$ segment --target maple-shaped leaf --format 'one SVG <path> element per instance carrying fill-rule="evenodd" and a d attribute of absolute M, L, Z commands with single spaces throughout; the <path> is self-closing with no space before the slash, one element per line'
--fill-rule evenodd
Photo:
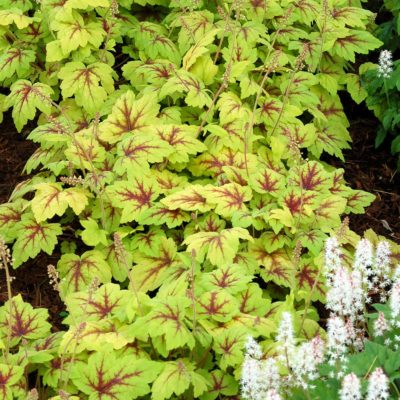
<path fill-rule="evenodd" d="M 158 237 L 153 245 L 154 251 L 146 253 L 136 252 L 133 257 L 133 261 L 137 264 L 133 268 L 133 272 L 136 288 L 142 291 L 154 290 L 161 286 L 168 276 L 174 273 L 177 263 L 175 259 L 177 250 L 175 242 L 170 238 Z"/>
<path fill-rule="evenodd" d="M 66 7 L 66 9 L 73 8 L 82 9 L 86 9 L 89 7 L 107 7 L 111 6 L 109 0 L 67 0 Z"/>
<path fill-rule="evenodd" d="M 21 78 L 25 78 L 29 75 L 31 66 L 30 64 L 35 61 L 35 53 L 33 50 L 18 48 L 11 47 L 5 51 L 0 57 L 0 81 L 3 81 L 8 78 L 14 77 Z"/>
<path fill-rule="evenodd" d="M 266 166 L 262 166 L 261 168 L 258 168 L 256 173 L 251 175 L 250 180 L 250 186 L 258 193 L 262 194 L 267 193 L 275 196 L 284 188 L 285 184 L 285 177 L 276 171 Z"/>
<path fill-rule="evenodd" d="M 199 320 L 207 320 L 211 319 L 220 322 L 226 322 L 239 313 L 238 302 L 228 291 L 219 289 L 205 292 L 197 299 L 196 308 L 196 315 Z"/>
<path fill-rule="evenodd" d="M 317 137 L 314 143 L 309 147 L 309 151 L 316 157 L 319 158 L 323 152 L 333 155 L 337 157 L 342 160 L 344 160 L 342 150 L 350 148 L 351 137 L 345 125 L 339 123 L 335 123 L 315 122 L 316 129 L 316 133 Z"/>
<path fill-rule="evenodd" d="M 365 212 L 365 208 L 367 207 L 374 201 L 376 197 L 372 194 L 365 191 L 359 190 L 355 190 L 347 188 L 346 192 L 347 202 L 345 213 L 361 214 Z"/>
<path fill-rule="evenodd" d="M 173 149 L 172 153 L 168 156 L 168 160 L 172 163 L 181 163 L 189 161 L 189 156 L 207 150 L 207 147 L 197 139 L 198 126 L 182 125 L 161 125 L 155 127 L 155 134 L 160 137 L 160 139 L 164 141 Z"/>
<path fill-rule="evenodd" d="M 302 246 L 307 249 L 315 256 L 317 256 L 323 248 L 325 242 L 327 238 L 327 234 L 318 229 L 316 230 L 312 230 L 305 232 L 301 232 L 299 235 L 299 240 Z"/>
<path fill-rule="evenodd" d="M 75 187 L 71 188 L 63 189 L 61 184 L 55 183 L 44 183 L 36 185 L 36 193 L 34 198 L 31 202 L 31 208 L 35 218 L 39 222 L 49 219 L 56 215 L 62 216 L 65 212 L 69 205 L 77 215 L 81 213 L 88 203 L 88 197 L 89 193 L 84 189 Z"/>
<path fill-rule="evenodd" d="M 263 297 L 263 291 L 258 284 L 254 283 L 248 284 L 246 289 L 241 292 L 236 296 L 239 302 L 239 309 L 242 314 L 248 314 L 261 317 L 265 315 L 271 304 L 271 300 L 267 298 Z"/>
<path fill-rule="evenodd" d="M 354 101 L 358 104 L 359 104 L 367 98 L 368 94 L 367 90 L 362 86 L 360 76 L 356 74 L 352 74 L 348 73 L 345 79 L 347 91 L 348 91 Z"/>
<path fill-rule="evenodd" d="M 134 93 L 130 90 L 129 90 L 118 98 L 113 107 L 111 112 L 105 121 L 99 124 L 98 135 L 101 140 L 111 143 L 117 143 L 126 133 L 147 127 L 156 122 L 156 118 L 160 107 L 155 96 L 151 94 L 146 94 L 136 100 Z"/>
<path fill-rule="evenodd" d="M 208 374 L 204 375 L 209 382 L 211 382 L 211 387 L 202 395 L 200 397 L 201 400 L 214 400 L 219 397 L 227 397 L 237 395 L 239 390 L 239 386 L 237 382 L 233 376 L 226 372 L 218 369 L 212 371 Z"/>
<path fill-rule="evenodd" d="M 132 356 L 118 357 L 112 352 L 101 351 L 91 354 L 86 363 L 77 363 L 72 367 L 71 376 L 72 381 L 78 388 L 82 392 L 89 396 L 88 399 L 99 400 L 119 400 L 134 399 L 140 396 L 144 396 L 150 392 L 150 388 L 149 384 L 159 375 L 161 367 L 159 363 L 144 359 L 137 359 Z"/>
<path fill-rule="evenodd" d="M 202 213 L 209 211 L 212 207 L 209 203 L 208 205 L 205 195 L 205 187 L 201 185 L 192 184 L 187 186 L 183 189 L 163 198 L 160 202 L 164 205 L 173 210 L 177 209 L 181 209 L 185 211 L 198 211 Z"/>
<path fill-rule="evenodd" d="M 215 213 L 224 217 L 231 217 L 236 211 L 247 211 L 247 206 L 244 204 L 252 199 L 252 192 L 250 188 L 234 183 L 230 183 L 220 186 L 212 186 L 210 185 L 206 186 L 204 191 L 207 202 L 215 205 Z"/>
<path fill-rule="evenodd" d="M 193 107 L 210 107 L 212 100 L 206 91 L 204 83 L 198 79 L 195 75 L 187 71 L 181 70 L 175 72 L 174 76 L 169 79 L 163 86 L 161 89 L 160 94 L 161 100 L 168 95 L 172 95 L 176 93 L 181 93 L 187 105 Z"/>
<path fill-rule="evenodd" d="M 33 340 L 42 338 L 49 334 L 51 326 L 47 321 L 48 317 L 48 313 L 47 309 L 41 308 L 34 309 L 29 303 L 24 302 L 20 294 L 8 300 L 0 309 L 0 338 L 3 340 L 8 340 L 12 348 L 23 339 L 28 340 Z"/>
<path fill-rule="evenodd" d="M 90 294 L 86 291 L 71 293 L 66 297 L 65 302 L 70 313 L 71 314 L 64 319 L 64 324 L 70 324 L 85 321 L 98 321 L 109 318 L 116 318 L 122 321 L 125 319 L 126 315 L 125 309 L 130 303 L 130 292 L 127 290 L 121 290 L 120 286 L 112 283 L 107 283 L 100 286 L 95 292 Z"/>
<path fill-rule="evenodd" d="M 152 400 L 162 400 L 171 398 L 174 393 L 177 396 L 181 395 L 193 385 L 193 392 L 194 398 L 197 398 L 207 390 L 207 388 L 210 384 L 204 377 L 197 372 L 194 364 L 186 358 L 180 358 L 176 360 L 163 363 L 164 367 L 162 371 L 152 385 Z"/>
<path fill-rule="evenodd" d="M 160 244 L 163 239 L 168 239 L 164 231 L 158 227 L 149 227 L 149 230 L 145 233 L 136 233 L 132 239 L 129 249 L 133 251 L 138 251 L 144 254 L 152 256 L 157 252 Z"/>
<path fill-rule="evenodd" d="M 152 170 L 152 173 L 155 177 L 161 193 L 167 195 L 173 192 L 177 191 L 178 188 L 182 188 L 187 185 L 188 180 L 186 176 L 181 176 L 169 171 L 165 169 L 161 171 L 156 170 Z"/>
<path fill-rule="evenodd" d="M 50 97 L 53 92 L 50 86 L 38 82 L 33 84 L 27 80 L 20 79 L 14 82 L 10 89 L 11 91 L 5 101 L 6 108 L 13 107 L 12 115 L 16 127 L 19 133 L 28 121 L 34 119 L 37 109 L 46 114 L 50 114 L 52 106 Z"/>
<path fill-rule="evenodd" d="M 108 283 L 111 279 L 111 273 L 110 268 L 101 252 L 95 250 L 91 251 L 88 251 L 79 256 L 75 254 L 64 254 L 56 265 L 62 279 L 60 286 L 60 292 L 64 298 L 69 293 L 81 291 L 89 286 L 95 278 L 102 283 Z"/>
<path fill-rule="evenodd" d="M 6 26 L 10 25 L 14 23 L 18 29 L 24 29 L 34 21 L 34 17 L 29 17 L 23 14 L 22 10 L 16 7 L 14 7 L 4 10 L 0 10 L 0 26 Z"/>
<path fill-rule="evenodd" d="M 153 310 L 144 317 L 138 319 L 134 325 L 133 330 L 134 334 L 142 340 L 147 340 L 148 336 L 152 338 L 162 337 L 165 342 L 166 350 L 169 351 L 178 348 L 187 346 L 192 349 L 195 344 L 194 336 L 188 327 L 185 321 L 188 313 L 192 314 L 192 302 L 186 297 L 169 296 L 162 300 L 152 299 Z"/>
<path fill-rule="evenodd" d="M 340 216 L 344 213 L 346 206 L 346 199 L 339 196 L 330 195 L 327 197 L 321 199 L 319 203 L 317 208 L 314 212 L 315 214 L 316 224 L 322 232 L 329 232 L 333 227 L 337 227 L 341 225 L 341 220 Z"/>
<path fill-rule="evenodd" d="M 57 32 L 58 45 L 60 46 L 63 56 L 67 56 L 72 51 L 90 44 L 97 48 L 99 47 L 106 33 L 102 28 L 101 23 L 92 21 L 87 23 L 79 12 L 73 10 L 68 12 L 61 12 L 57 13 L 55 19 L 50 24 L 51 28 Z M 47 52 L 53 48 L 47 45 Z"/>
<path fill-rule="evenodd" d="M 143 212 L 147 209 L 150 208 L 153 202 L 158 196 L 158 188 L 155 179 L 150 175 L 143 175 L 141 176 L 135 177 L 128 181 L 119 181 L 107 188 L 107 192 L 111 198 L 112 206 L 122 208 L 121 223 L 129 222 L 134 220 L 139 222 Z"/>
<path fill-rule="evenodd" d="M 250 275 L 245 275 L 243 268 L 242 268 L 235 264 L 232 265 L 221 267 L 211 272 L 207 273 L 203 273 L 200 280 L 200 285 L 207 291 L 223 289 L 227 291 L 232 294 L 235 294 L 243 290 L 247 287 L 248 283 L 252 281 L 253 277 Z"/>
<path fill-rule="evenodd" d="M 93 115 L 100 109 L 109 94 L 114 91 L 113 74 L 113 70 L 108 64 L 97 62 L 86 66 L 81 62 L 69 62 L 60 69 L 58 76 L 62 81 L 61 86 L 62 94 L 64 98 L 75 96 L 75 100 L 78 105 L 83 107 L 87 112 Z"/>
<path fill-rule="evenodd" d="M 366 54 L 370 51 L 380 47 L 383 43 L 369 32 L 361 30 L 349 29 L 341 29 L 336 36 L 335 34 L 335 39 L 330 40 L 325 43 L 324 48 L 329 50 L 332 55 L 336 55 L 354 63 L 356 53 L 362 54 Z"/>
<path fill-rule="evenodd" d="M 27 205 L 27 201 L 23 199 L 18 199 L 9 203 L 5 203 L 0 205 L 0 233 L 3 237 L 6 242 L 8 242 L 8 239 L 15 238 L 12 233 L 12 229 L 16 227 L 15 226 L 21 219 L 23 212 Z"/>
<path fill-rule="evenodd" d="M 183 222 L 187 222 L 191 220 L 190 214 L 179 209 L 172 210 L 164 206 L 160 205 L 156 205 L 145 211 L 144 211 L 141 217 L 141 223 L 144 225 L 161 225 L 166 224 L 170 229 L 174 228 L 183 224 Z"/>
<path fill-rule="evenodd" d="M 129 79 L 134 88 L 140 91 L 145 86 L 152 85 L 160 89 L 164 84 L 172 75 L 176 68 L 174 64 L 167 60 L 163 59 L 153 60 L 154 59 L 140 60 L 131 61 L 127 63 L 122 67 L 123 75 L 126 79 Z"/>
<path fill-rule="evenodd" d="M 107 318 L 99 321 L 84 321 L 78 324 L 71 325 L 63 337 L 58 350 L 63 353 L 80 353 L 86 351 L 101 351 L 106 345 L 116 350 L 121 349 L 128 345 L 133 339 L 131 333 L 127 332 L 126 326 L 116 319 Z"/>
<path fill-rule="evenodd" d="M 173 152 L 173 148 L 167 143 L 155 135 L 150 134 L 146 131 L 139 131 L 141 132 L 136 132 L 132 135 L 127 135 L 126 138 L 118 143 L 117 154 L 117 159 L 114 168 L 117 173 L 121 175 L 127 173 L 129 177 L 140 176 L 149 171 L 149 163 L 160 163 L 169 156 Z"/>
<path fill-rule="evenodd" d="M 305 191 L 309 191 L 326 192 L 331 185 L 332 181 L 330 175 L 324 168 L 322 164 L 316 161 L 310 161 L 297 168 L 293 169 L 289 175 L 289 178 L 293 184 L 297 185 L 300 188 Z"/>
<path fill-rule="evenodd" d="M 142 51 L 151 59 L 166 59 L 172 61 L 175 65 L 180 65 L 181 61 L 181 56 L 173 41 L 168 38 L 168 34 L 163 26 L 155 23 L 145 21 L 147 22 L 140 22 L 137 28 L 134 30 L 133 35 L 135 40 L 135 44 L 138 49 Z"/>
<path fill-rule="evenodd" d="M 298 290 L 297 294 L 300 298 L 309 299 L 309 297 L 311 301 L 324 301 L 326 290 L 322 282 L 322 278 L 318 272 L 318 267 L 316 267 L 312 260 L 304 257 L 301 261 L 295 276 L 296 288 Z"/>
<path fill-rule="evenodd" d="M 205 255 L 212 264 L 221 266 L 226 264 L 232 262 L 238 250 L 240 239 L 252 241 L 253 240 L 246 229 L 235 227 L 236 228 L 225 229 L 219 232 L 201 232 L 190 235 L 183 241 L 187 246 L 187 250 L 190 254 L 194 250 L 198 261 L 203 262 Z"/>
<path fill-rule="evenodd" d="M 213 348 L 217 356 L 217 361 L 218 365 L 222 370 L 226 370 L 229 366 L 235 367 L 241 364 L 243 360 L 243 353 L 242 349 L 247 337 L 248 333 L 245 328 L 237 327 L 233 327 L 231 328 L 222 330 L 222 332 L 219 332 L 213 336 L 214 341 Z"/>
<path fill-rule="evenodd" d="M 5 364 L 0 362 L 0 400 L 12 400 L 14 397 L 16 386 L 17 384 L 23 376 L 24 372 L 24 368 L 22 366 Z"/>
<path fill-rule="evenodd" d="M 15 235 L 17 239 L 13 246 L 13 255 L 14 261 L 13 265 L 15 268 L 19 266 L 29 258 L 35 257 L 41 250 L 51 255 L 57 242 L 57 236 L 61 234 L 62 230 L 59 223 L 53 223 L 37 222 L 33 215 L 29 214 L 25 214 L 17 224 L 15 228 Z"/>

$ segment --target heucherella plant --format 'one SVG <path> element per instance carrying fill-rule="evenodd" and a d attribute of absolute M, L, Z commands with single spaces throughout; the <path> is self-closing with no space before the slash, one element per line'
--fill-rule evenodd
<path fill-rule="evenodd" d="M 314 302 L 325 300 L 326 286 L 320 274 L 324 240 L 341 227 L 343 215 L 363 212 L 375 196 L 347 186 L 343 169 L 335 169 L 319 159 L 324 152 L 343 160 L 343 152 L 350 144 L 349 125 L 338 92 L 345 89 L 357 100 L 363 96 L 358 75 L 349 71 L 356 54 L 365 54 L 382 44 L 368 31 L 374 15 L 361 7 L 361 1 L 272 0 L 268 1 L 236 0 L 219 2 L 183 0 L 42 0 L 38 2 L 5 0 L 0 3 L 0 80 L 5 91 L 0 110 L 11 110 L 18 132 L 34 126 L 27 137 L 39 146 L 24 168 L 31 177 L 17 186 L 6 204 L 0 205 L 0 230 L 13 257 L 13 269 L 42 254 L 51 255 L 54 266 L 49 269 L 58 294 L 66 305 L 65 330 L 49 336 L 46 315 L 11 295 L 1 310 L 6 322 L 0 335 L 13 356 L 0 360 L 8 367 L 23 366 L 25 373 L 14 375 L 19 397 L 24 398 L 30 382 L 39 381 L 45 398 L 69 395 L 84 399 L 177 398 L 210 400 L 236 396 L 243 357 L 242 347 L 248 335 L 273 342 L 281 315 L 288 311 L 297 329 L 293 331 L 293 345 L 322 331 Z M 14 308 L 37 321 L 37 336 L 8 337 Z M 292 382 L 303 383 L 302 368 L 310 376 L 316 372 L 304 365 L 294 349 L 289 360 L 296 373 Z M 304 347 L 309 359 L 313 348 L 311 344 Z"/>
<path fill-rule="evenodd" d="M 241 391 L 244 399 L 276 398 L 305 399 L 317 399 L 321 398 L 346 400 L 365 399 L 396 399 L 399 393 L 398 372 L 400 366 L 399 353 L 399 291 L 400 283 L 398 269 L 393 272 L 391 266 L 389 242 L 385 241 L 378 242 L 375 253 L 371 242 L 365 238 L 358 242 L 351 267 L 345 265 L 339 242 L 335 236 L 326 241 L 325 266 L 325 277 L 327 281 L 327 308 L 332 311 L 327 321 L 327 332 L 310 340 L 299 342 L 295 340 L 295 325 L 289 312 L 283 312 L 274 345 L 269 342 L 264 349 L 250 336 L 247 340 L 244 362 L 242 366 Z M 382 304 L 375 304 L 376 315 L 368 305 L 372 302 L 371 298 L 383 300 Z M 338 291 L 337 280 L 342 278 L 342 291 Z M 352 276 L 355 271 L 359 276 L 356 283 Z M 354 306 L 354 311 L 349 306 L 352 302 Z"/>

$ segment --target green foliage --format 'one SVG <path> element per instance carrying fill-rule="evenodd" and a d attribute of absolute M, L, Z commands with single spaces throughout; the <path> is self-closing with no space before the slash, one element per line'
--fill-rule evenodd
<path fill-rule="evenodd" d="M 388 137 L 391 141 L 391 150 L 392 154 L 396 154 L 400 153 L 400 120 L 398 111 L 400 106 L 400 63 L 398 60 L 393 62 L 393 70 L 388 77 L 382 76 L 379 72 L 379 68 L 376 64 L 368 63 L 362 65 L 360 69 L 362 89 L 365 93 L 366 103 L 368 107 L 380 121 L 380 125 L 376 137 L 375 144 L 378 148 Z M 383 9 L 392 15 L 392 18 L 378 26 L 376 30 L 377 36 L 384 42 L 385 48 L 393 52 L 395 57 L 397 56 L 398 44 L 400 36 L 400 8 L 398 2 L 391 0 L 385 0 L 382 5 Z M 400 166 L 400 162 L 398 162 L 398 167 Z"/>
<path fill-rule="evenodd" d="M 243 344 L 247 334 L 266 339 L 275 332 L 277 315 L 289 309 L 304 317 L 304 328 L 299 336 L 311 336 L 320 331 L 316 310 L 308 302 L 324 298 L 324 285 L 319 281 L 320 257 L 324 239 L 341 227 L 341 215 L 363 212 L 374 196 L 347 186 L 341 169 L 335 169 L 319 160 L 324 151 L 343 160 L 343 150 L 349 148 L 348 123 L 337 91 L 347 89 L 356 100 L 360 98 L 356 75 L 346 73 L 356 54 L 377 48 L 381 43 L 367 31 L 371 14 L 353 1 L 321 2 L 314 1 L 224 2 L 225 8 L 216 8 L 213 2 L 191 1 L 69 0 L 57 3 L 45 0 L 39 3 L 3 1 L 0 13 L 0 79 L 8 94 L 0 100 L 0 110 L 11 109 L 18 131 L 37 116 L 37 126 L 28 137 L 39 146 L 26 165 L 27 172 L 36 174 L 15 189 L 8 203 L 0 206 L 0 231 L 11 248 L 15 269 L 42 251 L 57 257 L 58 291 L 67 308 L 65 331 L 50 335 L 42 311 L 27 309 L 27 313 L 40 321 L 37 335 L 23 335 L 24 344 L 7 336 L 7 322 L 1 337 L 7 349 L 0 362 L 15 370 L 5 392 L 18 380 L 17 398 L 24 398 L 24 380 L 17 367 L 39 374 L 48 396 L 61 396 L 60 389 L 83 399 L 126 399 L 150 396 L 155 399 L 182 398 L 212 399 L 237 395 Z M 8 303 L 2 309 L 7 315 Z"/>

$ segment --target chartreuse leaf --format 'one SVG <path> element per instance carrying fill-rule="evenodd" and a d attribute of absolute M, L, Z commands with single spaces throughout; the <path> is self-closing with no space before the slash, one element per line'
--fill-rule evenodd
<path fill-rule="evenodd" d="M 127 290 L 121 290 L 119 285 L 111 283 L 106 283 L 98 288 L 94 293 L 89 293 L 86 291 L 71 293 L 66 297 L 65 302 L 70 313 L 71 314 L 64 319 L 64 324 L 86 321 L 100 321 L 109 318 L 117 318 L 122 321 L 126 318 L 126 309 L 130 303 L 130 292 Z"/>
<path fill-rule="evenodd" d="M 88 287 L 92 283 L 95 278 L 102 283 L 108 283 L 111 279 L 111 273 L 110 268 L 101 252 L 93 250 L 94 251 L 88 251 L 79 256 L 75 254 L 64 254 L 58 262 L 57 267 L 61 277 L 60 292 L 64 297 L 69 293 L 81 291 Z"/>
<path fill-rule="evenodd" d="M 33 258 L 42 251 L 46 252 L 46 253 L 51 255 L 57 242 L 57 236 L 61 234 L 62 230 L 59 223 L 53 223 L 37 222 L 33 215 L 29 214 L 24 214 L 20 222 L 16 223 L 15 231 L 16 241 L 13 246 L 13 254 L 14 262 L 13 264 L 15 268 L 19 266 L 29 258 Z"/>
<path fill-rule="evenodd" d="M 210 382 L 212 386 L 203 394 L 200 397 L 201 400 L 213 400 L 221 396 L 235 396 L 238 392 L 238 384 L 234 377 L 228 373 L 221 370 L 217 369 L 212 371 L 208 374 L 204 374 L 204 377 Z"/>
<path fill-rule="evenodd" d="M 214 341 L 213 348 L 215 352 L 219 356 L 217 361 L 219 366 L 222 370 L 226 370 L 230 366 L 235 367 L 241 364 L 243 360 L 243 352 L 242 350 L 248 333 L 245 328 L 241 327 L 234 326 L 227 329 L 218 330 L 213 336 Z"/>
<path fill-rule="evenodd" d="M 135 177 L 128 181 L 120 181 L 108 187 L 108 193 L 114 206 L 122 209 L 121 223 L 129 222 L 134 220 L 139 222 L 143 212 L 151 206 L 153 201 L 158 197 L 158 188 L 155 179 L 149 174 L 148 174 Z"/>
<path fill-rule="evenodd" d="M 248 188 L 235 183 L 230 183 L 219 187 L 210 185 L 205 187 L 205 191 L 204 191 L 207 202 L 215 205 L 215 213 L 225 218 L 231 217 L 235 211 L 247 211 L 247 207 L 245 203 L 251 200 L 252 196 L 252 191 Z"/>
<path fill-rule="evenodd" d="M 142 131 L 136 131 L 133 135 L 127 134 L 126 137 L 118 144 L 117 153 L 119 156 L 115 164 L 115 171 L 121 175 L 127 173 L 129 177 L 139 176 L 149 172 L 150 163 L 160 163 L 170 155 L 173 150 L 171 146 L 156 135 L 153 135 L 145 130 Z"/>
<path fill-rule="evenodd" d="M 169 399 L 174 393 L 177 397 L 182 394 L 191 387 L 192 387 L 194 398 L 198 397 L 205 392 L 210 384 L 203 376 L 195 371 L 196 370 L 195 365 L 185 358 L 180 358 L 171 362 L 166 362 L 162 371 L 154 382 L 152 388 L 152 400 L 160 400 Z"/>
<path fill-rule="evenodd" d="M 198 131 L 198 126 L 180 125 L 161 125 L 155 127 L 155 134 L 160 137 L 160 139 L 166 142 L 171 148 L 171 153 L 168 157 L 168 160 L 172 163 L 178 163 L 189 162 L 189 156 L 206 150 L 207 148 L 202 142 L 197 139 Z"/>
<path fill-rule="evenodd" d="M 89 219 L 80 221 L 81 224 L 85 229 L 81 232 L 82 240 L 86 245 L 91 246 L 95 246 L 100 243 L 106 246 L 108 242 L 107 239 L 107 231 L 100 228 L 97 222 L 94 219 L 90 218 Z"/>
<path fill-rule="evenodd" d="M 57 32 L 58 42 L 62 51 L 63 55 L 67 56 L 70 52 L 79 48 L 80 47 L 85 47 L 88 43 L 93 45 L 96 49 L 99 47 L 105 35 L 105 32 L 102 28 L 100 22 L 90 22 L 86 23 L 82 15 L 80 15 L 77 11 L 73 10 L 68 12 L 63 12 L 57 13 L 56 18 L 51 23 L 51 28 Z"/>
<path fill-rule="evenodd" d="M 346 29 L 342 29 L 339 35 L 333 39 L 326 42 L 324 47 L 329 50 L 329 52 L 351 62 L 355 62 L 355 53 L 366 54 L 371 50 L 378 48 L 383 44 L 380 40 L 376 38 L 370 33 L 366 31 L 351 29 L 353 30 Z"/>
<path fill-rule="evenodd" d="M 223 265 L 232 262 L 238 250 L 240 239 L 253 241 L 253 239 L 245 228 L 234 227 L 236 228 L 225 229 L 219 232 L 201 232 L 190 235 L 183 242 L 188 246 L 186 250 L 190 253 L 194 250 L 196 255 L 196 259 L 201 262 L 203 261 L 205 256 L 214 265 Z"/>
<path fill-rule="evenodd" d="M 0 400 L 12 400 L 14 397 L 16 386 L 15 386 L 20 380 L 23 376 L 24 372 L 24 367 L 16 365 L 11 365 L 0 363 Z M 1 13 L 0 15 L 0 21 L 1 19 Z"/>
<path fill-rule="evenodd" d="M 145 341 L 149 337 L 154 338 L 161 337 L 165 342 L 166 350 L 169 351 L 178 348 L 188 346 L 190 349 L 194 347 L 195 343 L 194 337 L 191 331 L 189 330 L 185 320 L 187 316 L 192 314 L 192 302 L 186 297 L 168 296 L 162 300 L 153 299 L 152 304 L 154 309 L 144 317 L 137 320 L 132 330 L 135 336 Z"/>
<path fill-rule="evenodd" d="M 36 193 L 34 198 L 31 202 L 31 206 L 35 219 L 39 222 L 52 218 L 55 215 L 62 216 L 65 212 L 69 205 L 77 215 L 81 213 L 88 203 L 88 197 L 89 193 L 84 189 L 80 188 L 73 188 L 63 189 L 61 184 L 55 183 L 44 183 L 36 185 Z"/>
<path fill-rule="evenodd" d="M 139 50 L 143 51 L 150 59 L 166 59 L 171 61 L 178 66 L 181 62 L 181 57 L 178 50 L 172 40 L 167 37 L 167 32 L 163 26 L 152 22 L 145 21 L 140 23 L 134 32 L 135 44 Z"/>
<path fill-rule="evenodd" d="M 64 98 L 75 96 L 75 100 L 78 105 L 83 107 L 87 112 L 93 115 L 100 109 L 108 95 L 114 91 L 113 76 L 113 70 L 108 64 L 97 62 L 86 66 L 81 62 L 69 62 L 59 70 L 58 76 L 62 81 L 61 86 L 62 94 Z"/>
<path fill-rule="evenodd" d="M 151 126 L 153 124 L 157 121 L 157 116 L 160 107 L 157 102 L 156 96 L 151 94 L 147 94 L 136 100 L 134 93 L 130 90 L 120 96 L 114 105 L 111 112 L 105 121 L 100 124 L 98 133 L 101 140 L 111 143 L 116 143 L 126 133 Z"/>
<path fill-rule="evenodd" d="M 0 56 L 0 82 L 15 75 L 19 78 L 24 78 L 28 76 L 31 68 L 30 64 L 35 61 L 35 55 L 34 51 L 27 49 L 15 48 L 11 47 Z"/>
<path fill-rule="evenodd" d="M 87 363 L 79 362 L 75 363 L 72 369 L 71 377 L 72 381 L 81 391 L 87 395 L 90 400 L 122 400 L 133 399 L 150 393 L 150 388 L 149 384 L 160 374 L 161 364 L 156 362 L 143 359 L 137 359 L 132 356 L 118 357 L 112 352 L 104 350 L 95 353 L 89 356 Z"/>
<path fill-rule="evenodd" d="M 194 211 L 205 212 L 211 210 L 212 206 L 209 204 L 207 204 L 207 200 L 205 196 L 205 187 L 203 186 L 194 184 L 187 187 L 168 196 L 161 200 L 161 203 L 168 207 L 168 208 L 172 210 L 181 209 L 187 211 Z"/>
<path fill-rule="evenodd" d="M 136 288 L 142 291 L 154 290 L 161 286 L 164 281 L 175 272 L 178 264 L 175 259 L 177 251 L 176 245 L 172 238 L 166 238 L 162 236 L 154 237 L 152 241 L 150 236 L 143 236 L 146 246 L 144 247 L 139 245 L 139 249 L 142 248 L 142 252 L 135 252 L 133 256 L 133 260 L 136 264 L 133 268 L 133 272 Z"/>
<path fill-rule="evenodd" d="M 50 95 L 53 94 L 53 90 L 48 85 L 37 82 L 33 84 L 27 80 L 17 80 L 11 87 L 11 92 L 6 99 L 5 104 L 6 108 L 14 107 L 12 114 L 16 129 L 20 132 L 27 122 L 35 117 L 37 108 L 45 114 L 50 114 L 51 110 L 51 100 Z"/>
<path fill-rule="evenodd" d="M 66 4 L 67 8 L 86 9 L 89 7 L 109 7 L 110 3 L 109 0 L 68 0 Z"/>
<path fill-rule="evenodd" d="M 46 337 L 50 332 L 51 325 L 47 322 L 48 314 L 47 309 L 41 308 L 35 309 L 28 303 L 24 302 L 20 294 L 8 300 L 0 309 L 0 339 L 10 341 L 11 346 L 14 346 L 24 339 L 27 340 L 33 340 Z"/>
<path fill-rule="evenodd" d="M 34 18 L 24 15 L 22 11 L 18 8 L 14 7 L 9 9 L 4 10 L 0 10 L 0 26 L 7 26 L 13 24 L 14 22 L 18 29 L 23 29 L 25 28 L 34 21 Z"/>
<path fill-rule="evenodd" d="M 0 207 L 0 233 L 3 237 L 7 243 L 9 238 L 14 238 L 14 235 L 12 233 L 12 228 L 15 228 L 15 224 L 19 222 L 23 214 L 23 210 L 27 205 L 27 201 L 23 199 L 18 199 L 13 202 L 1 204 Z"/>
<path fill-rule="evenodd" d="M 196 310 L 197 308 L 197 316 L 199 320 L 207 320 L 212 319 L 219 322 L 226 322 L 232 319 L 235 315 L 239 314 L 238 302 L 228 291 L 222 290 L 216 290 L 204 292 L 197 301 Z"/>
<path fill-rule="evenodd" d="M 365 208 L 371 204 L 375 200 L 375 196 L 373 194 L 360 190 L 355 190 L 348 188 L 346 188 L 347 199 L 347 203 L 345 211 L 346 213 L 350 213 L 360 214 L 364 213 Z"/>

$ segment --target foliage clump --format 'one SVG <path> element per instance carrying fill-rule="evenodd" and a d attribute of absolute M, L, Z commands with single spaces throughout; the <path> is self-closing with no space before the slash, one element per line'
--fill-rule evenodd
<path fill-rule="evenodd" d="M 3 1 L 0 6 L 0 80 L 8 92 L 0 98 L 1 110 L 11 110 L 17 130 L 22 132 L 31 119 L 38 123 L 27 137 L 40 145 L 24 167 L 32 177 L 15 188 L 8 203 L 0 205 L 0 233 L 12 251 L 14 269 L 43 252 L 59 257 L 56 266 L 50 268 L 54 284 L 66 305 L 65 332 L 50 333 L 46 310 L 35 310 L 16 295 L 1 308 L 0 339 L 4 349 L 0 365 L 4 398 L 26 396 L 29 373 L 38 376 L 40 395 L 57 398 L 122 399 L 150 396 L 156 400 L 180 397 L 210 399 L 237 395 L 242 360 L 242 347 L 248 335 L 267 338 L 275 333 L 280 314 L 290 310 L 301 322 L 300 337 L 310 337 L 321 331 L 313 301 L 325 299 L 321 253 L 325 239 L 341 227 L 341 215 L 363 212 L 374 196 L 347 186 L 341 169 L 336 169 L 319 160 L 323 152 L 343 159 L 342 151 L 350 146 L 349 125 L 337 92 L 346 89 L 356 101 L 363 95 L 358 75 L 347 71 L 358 53 L 364 54 L 382 44 L 367 31 L 373 13 L 363 9 L 359 1 L 272 0 L 268 1 L 239 0 L 223 2 L 222 7 L 211 1 L 121 0 Z M 347 231 L 346 242 L 354 245 L 357 235 Z"/>

